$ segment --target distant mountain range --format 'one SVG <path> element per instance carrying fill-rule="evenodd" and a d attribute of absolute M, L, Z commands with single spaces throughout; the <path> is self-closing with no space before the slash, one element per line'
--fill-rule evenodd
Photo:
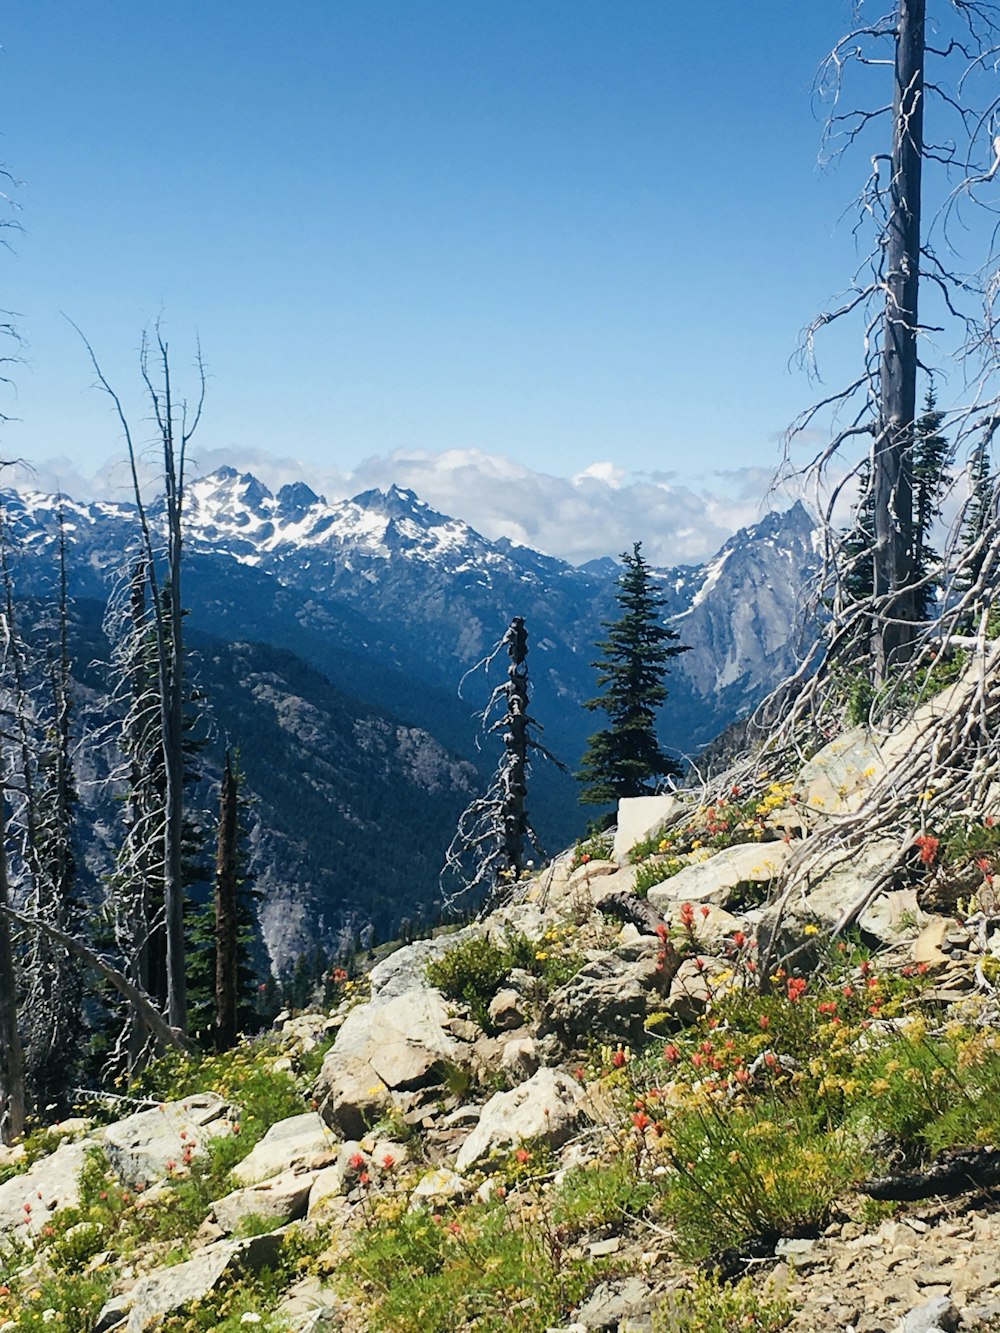
<path fill-rule="evenodd" d="M 604 620 L 614 616 L 617 566 L 611 558 L 576 567 L 505 540 L 491 542 L 460 520 L 437 513 L 410 491 L 394 487 L 331 504 L 300 482 L 272 493 L 253 476 L 225 468 L 189 484 L 186 497 L 184 598 L 199 684 L 214 718 L 212 745 L 239 743 L 249 784 L 256 794 L 252 857 L 265 894 L 262 918 L 269 951 L 281 966 L 318 941 L 328 945 L 345 923 L 372 919 L 382 931 L 433 903 L 437 871 L 457 814 L 497 756 L 478 749 L 475 717 L 501 675 L 499 662 L 488 679 L 473 673 L 458 696 L 459 680 L 497 642 L 514 614 L 527 620 L 534 714 L 544 726 L 546 745 L 573 769 L 597 720 L 580 706 L 596 692 L 592 661 Z M 799 599 L 817 564 L 812 520 L 800 504 L 737 533 L 707 564 L 654 571 L 667 601 L 666 615 L 692 649 L 676 660 L 660 731 L 668 748 L 690 755 L 751 706 L 794 665 Z M 109 589 L 137 546 L 134 506 L 9 491 L 0 494 L 21 596 L 41 597 L 52 583 L 59 508 L 63 513 L 81 662 L 101 655 L 100 617 Z M 552 849 L 565 844 L 587 823 L 572 779 L 540 764 L 532 776 L 531 803 L 542 837 Z M 88 689 L 100 692 L 100 673 L 87 666 Z"/>

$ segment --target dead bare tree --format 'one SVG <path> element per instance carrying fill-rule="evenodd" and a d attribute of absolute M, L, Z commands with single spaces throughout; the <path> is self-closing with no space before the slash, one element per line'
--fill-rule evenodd
<path fill-rule="evenodd" d="M 485 794 L 474 799 L 460 817 L 456 833 L 448 849 L 442 876 L 442 893 L 449 906 L 464 896 L 486 891 L 491 906 L 517 883 L 526 867 L 529 845 L 542 860 L 545 855 L 527 811 L 527 781 L 532 753 L 540 755 L 565 771 L 564 767 L 531 732 L 540 725 L 528 714 L 529 698 L 527 631 L 522 617 L 514 617 L 502 639 L 477 666 L 486 669 L 504 649 L 509 657 L 507 680 L 495 688 L 481 716 L 484 732 L 502 735 L 503 751 L 494 777 Z M 502 707 L 502 716 L 493 716 Z"/>
<path fill-rule="evenodd" d="M 172 1027 L 186 1031 L 187 1015 L 183 918 L 184 655 L 181 587 L 183 536 L 182 520 L 187 447 L 199 424 L 205 397 L 206 377 L 200 346 L 195 358 L 199 393 L 192 410 L 174 394 L 168 348 L 158 324 L 154 332 L 155 348 L 144 334 L 140 352 L 140 372 L 151 404 L 161 453 L 164 490 L 164 544 L 155 539 L 139 476 L 139 457 L 134 435 L 120 398 L 104 375 L 92 347 L 81 332 L 100 386 L 112 400 L 127 448 L 139 525 L 140 549 L 149 586 L 154 635 L 164 787 L 162 843 L 162 875 L 165 931 L 167 1014 Z"/>
<path fill-rule="evenodd" d="M 227 749 L 221 788 L 214 893 L 215 923 L 215 1014 L 214 1033 L 216 1050 L 226 1051 L 236 1044 L 238 1032 L 238 969 L 239 927 L 237 898 L 239 877 L 238 858 L 238 784 L 230 753 Z"/>
<path fill-rule="evenodd" d="M 817 485 L 817 506 L 825 522 L 828 560 L 822 590 L 836 608 L 825 660 L 866 657 L 873 682 L 880 687 L 917 654 L 923 629 L 914 592 L 912 463 L 918 371 L 927 368 L 922 347 L 949 339 L 968 388 L 967 401 L 942 414 L 956 449 L 979 445 L 985 432 L 992 436 L 998 407 L 996 303 L 1000 257 L 992 215 L 997 203 L 994 181 L 1000 161 L 999 106 L 988 81 L 1000 53 L 1000 21 L 993 5 L 974 0 L 929 0 L 907 0 L 892 0 L 887 12 L 871 22 L 862 21 L 838 42 L 821 67 L 817 90 L 834 101 L 824 140 L 833 159 L 855 145 L 871 149 L 871 170 L 857 200 L 856 237 L 870 236 L 868 252 L 840 305 L 815 317 L 803 337 L 803 357 L 811 367 L 819 331 L 852 316 L 860 318 L 864 349 L 861 373 L 846 387 L 823 397 L 800 416 L 789 431 L 786 467 L 809 473 Z M 831 465 L 858 439 L 869 441 L 874 530 L 872 596 L 839 619 L 846 602 L 831 592 L 845 573 L 843 554 L 831 516 L 848 477 L 826 491 Z M 952 233 L 972 209 L 985 209 L 988 225 L 979 228 L 985 254 L 972 270 L 963 272 Z M 878 86 L 891 69 L 892 84 L 865 109 L 841 110 L 848 74 L 861 74 Z M 802 468 L 791 464 L 791 449 L 807 430 L 822 428 L 830 415 L 836 428 L 831 441 Z M 852 478 L 864 465 L 847 468 Z M 890 126 L 886 152 L 883 126 Z M 859 20 L 867 5 L 855 5 Z"/>

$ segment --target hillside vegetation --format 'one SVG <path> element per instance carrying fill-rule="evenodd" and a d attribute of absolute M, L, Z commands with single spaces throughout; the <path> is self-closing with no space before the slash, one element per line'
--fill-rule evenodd
<path fill-rule="evenodd" d="M 281 1019 L 273 1032 L 224 1056 L 159 1059 L 124 1099 L 32 1136 L 0 1157 L 0 1329 L 124 1329 L 417 1330 L 861 1330 L 1000 1328 L 1000 1221 L 992 1196 L 1000 1177 L 1000 914 L 993 879 L 1000 838 L 992 806 L 953 812 L 910 839 L 908 856 L 889 885 L 878 880 L 888 861 L 869 846 L 839 861 L 791 898 L 776 891 L 809 846 L 871 804 L 902 746 L 913 752 L 933 710 L 880 739 L 862 728 L 840 736 L 789 779 L 766 778 L 711 805 L 691 794 L 623 803 L 617 835 L 583 844 L 519 886 L 515 901 L 476 924 L 382 954 L 363 983 L 333 977 L 334 1008 Z M 867 885 L 874 888 L 850 932 L 831 936 L 832 924 Z"/>

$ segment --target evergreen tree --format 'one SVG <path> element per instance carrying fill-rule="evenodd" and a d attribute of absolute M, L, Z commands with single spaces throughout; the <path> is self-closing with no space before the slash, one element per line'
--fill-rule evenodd
<path fill-rule="evenodd" d="M 996 482 L 992 474 L 992 466 L 988 448 L 988 441 L 984 440 L 973 452 L 969 462 L 969 497 L 966 507 L 960 538 L 963 559 L 960 578 L 956 581 L 958 594 L 963 595 L 976 585 L 982 574 L 987 554 L 984 537 L 995 516 L 997 500 Z M 963 617 L 963 628 L 968 632 L 976 632 L 982 612 L 982 605 L 969 606 L 968 614 Z"/>
<path fill-rule="evenodd" d="M 210 1035 L 217 1050 L 230 1049 L 236 1042 L 238 1034 L 259 1027 L 259 975 L 252 959 L 260 938 L 255 905 L 259 895 L 244 871 L 242 844 L 246 832 L 242 816 L 246 804 L 242 792 L 243 777 L 237 758 L 227 751 L 221 787 L 214 885 L 211 901 L 192 913 L 188 941 L 188 998 L 192 1031 L 203 1039 Z"/>
<path fill-rule="evenodd" d="M 842 534 L 840 548 L 843 595 L 849 603 L 864 602 L 872 596 L 874 585 L 873 545 L 874 541 L 874 497 L 871 460 L 867 458 L 858 467 L 858 500 L 852 511 L 852 523 L 850 528 Z"/>
<path fill-rule="evenodd" d="M 947 472 L 949 441 L 939 432 L 945 415 L 937 410 L 934 390 L 930 387 L 926 393 L 924 412 L 916 422 L 912 464 L 914 549 L 911 564 L 913 581 L 922 585 L 914 588 L 914 613 L 916 621 L 927 621 L 933 616 L 941 579 L 928 577 L 935 566 L 940 564 L 940 557 L 929 542 L 934 523 L 940 518 L 942 497 L 951 480 Z"/>
<path fill-rule="evenodd" d="M 607 687 L 601 695 L 585 703 L 588 709 L 605 711 L 611 725 L 591 737 L 577 777 L 586 785 L 581 798 L 586 803 L 606 804 L 622 798 L 649 794 L 658 777 L 679 777 L 683 769 L 659 747 L 655 725 L 656 713 L 668 696 L 664 680 L 670 660 L 688 649 L 677 642 L 680 636 L 660 623 L 664 601 L 652 583 L 648 565 L 641 555 L 641 542 L 621 556 L 625 567 L 618 580 L 618 603 L 622 613 L 619 620 L 603 622 L 609 637 L 597 645 L 602 655 L 593 665 L 598 671 L 598 688 Z"/>

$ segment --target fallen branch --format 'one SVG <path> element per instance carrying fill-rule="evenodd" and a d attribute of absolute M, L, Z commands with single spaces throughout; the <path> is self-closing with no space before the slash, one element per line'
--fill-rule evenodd
<path fill-rule="evenodd" d="M 166 1046 L 171 1046 L 188 1054 L 196 1054 L 197 1048 L 185 1033 L 171 1026 L 157 1009 L 151 998 L 108 961 L 73 936 L 44 921 L 6 906 L 0 906 L 0 912 L 28 929 L 38 931 L 59 943 L 69 952 L 99 972 L 126 1000 L 154 1038 Z"/>
<path fill-rule="evenodd" d="M 866 1181 L 859 1186 L 859 1190 L 875 1200 L 912 1201 L 934 1196 L 952 1196 L 975 1190 L 991 1188 L 1000 1185 L 1000 1150 L 992 1147 L 958 1150 L 923 1171 L 907 1172 Z"/>

